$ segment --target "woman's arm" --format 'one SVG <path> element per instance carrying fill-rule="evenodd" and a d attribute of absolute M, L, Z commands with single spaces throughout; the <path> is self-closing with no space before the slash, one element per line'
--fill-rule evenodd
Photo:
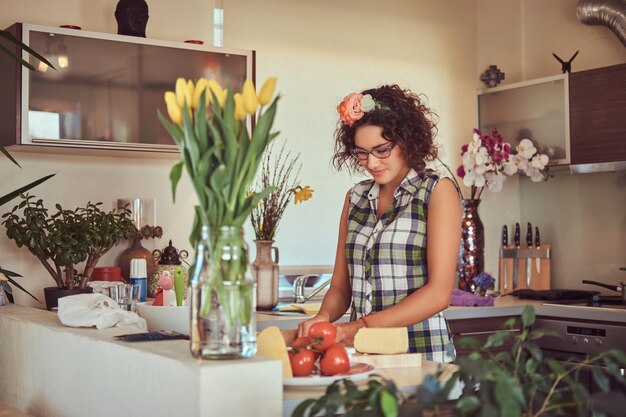
<path fill-rule="evenodd" d="M 428 281 L 424 286 L 417 290 L 394 306 L 367 316 L 366 321 L 368 327 L 402 327 L 412 325 L 425 320 L 448 307 L 453 289 L 461 236 L 461 206 L 457 191 L 450 180 L 443 179 L 438 182 L 433 191 L 428 205 L 427 226 L 427 259 Z"/>
<path fill-rule="evenodd" d="M 347 236 L 348 224 L 349 198 L 349 193 L 345 199 L 341 216 L 339 228 L 338 244 L 337 245 L 335 262 L 330 286 L 324 297 L 320 310 L 316 316 L 299 324 L 298 331 L 299 336 L 306 335 L 310 326 L 314 323 L 320 321 L 328 321 L 332 322 L 343 316 L 350 306 L 351 298 L 351 290 L 346 259 L 345 244 Z"/>

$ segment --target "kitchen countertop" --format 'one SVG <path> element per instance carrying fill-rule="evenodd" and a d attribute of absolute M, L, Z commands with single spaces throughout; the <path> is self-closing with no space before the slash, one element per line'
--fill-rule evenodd
<path fill-rule="evenodd" d="M 281 364 L 278 360 L 261 357 L 235 360 L 197 360 L 189 353 L 189 341 L 183 340 L 132 343 L 117 341 L 113 336 L 139 332 L 132 328 L 114 327 L 98 330 L 94 328 L 73 328 L 62 325 L 55 312 L 15 305 L 0 306 L 0 402 L 35 416 L 60 417 L 105 417 L 129 415 L 159 417 L 182 416 L 235 415 L 276 416 L 282 413 L 282 377 Z"/>
<path fill-rule="evenodd" d="M 458 320 L 519 315 L 525 306 L 530 305 L 535 307 L 537 316 L 588 320 L 609 322 L 626 323 L 626 309 L 618 309 L 561 305 L 556 306 L 544 305 L 542 301 L 522 299 L 510 296 L 495 297 L 494 306 L 486 307 L 470 307 L 452 306 L 443 311 L 447 320 Z M 277 325 L 283 330 L 297 327 L 297 323 L 313 316 L 300 313 L 284 313 L 280 314 L 257 312 L 257 324 L 260 330 L 270 325 Z M 346 321 L 349 315 L 345 315 L 340 321 Z"/>

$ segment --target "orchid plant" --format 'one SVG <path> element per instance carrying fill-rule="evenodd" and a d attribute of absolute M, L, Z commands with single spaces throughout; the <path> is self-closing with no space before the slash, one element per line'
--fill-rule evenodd
<path fill-rule="evenodd" d="M 489 136 L 482 134 L 480 130 L 474 129 L 472 140 L 461 147 L 462 164 L 457 169 L 457 175 L 462 179 L 464 184 L 471 189 L 470 199 L 479 200 L 485 187 L 492 192 L 499 192 L 502 188 L 507 176 L 523 173 L 536 183 L 548 179 L 548 171 L 547 166 L 549 159 L 547 155 L 538 153 L 537 149 L 529 139 L 522 139 L 515 149 L 517 153 L 512 153 L 512 148 L 494 128 Z"/>

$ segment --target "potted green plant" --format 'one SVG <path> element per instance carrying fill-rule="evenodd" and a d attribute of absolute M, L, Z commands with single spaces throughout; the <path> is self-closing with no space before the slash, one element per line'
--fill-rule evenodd
<path fill-rule="evenodd" d="M 101 203 L 87 203 L 85 207 L 80 207 L 73 210 L 63 209 L 61 205 L 56 204 L 56 212 L 50 215 L 42 200 L 32 195 L 22 195 L 22 201 L 10 212 L 3 215 L 3 224 L 6 228 L 7 237 L 15 242 L 18 247 L 25 246 L 32 254 L 36 256 L 55 281 L 56 287 L 43 288 L 48 309 L 54 308 L 56 301 L 54 294 L 68 295 L 79 290 L 84 290 L 93 270 L 102 256 L 122 239 L 130 237 L 135 231 L 135 227 L 131 219 L 129 210 L 123 210 L 120 214 L 113 211 L 105 212 L 100 209 Z M 77 265 L 84 262 L 82 273 L 77 271 Z"/>
<path fill-rule="evenodd" d="M 459 341 L 464 347 L 472 347 L 476 349 L 472 354 L 456 358 L 456 369 L 451 375 L 449 370 L 442 370 L 436 375 L 427 375 L 415 392 L 408 395 L 397 388 L 393 382 L 379 376 L 372 376 L 365 387 L 359 387 L 347 379 L 337 381 L 328 387 L 325 395 L 317 399 L 304 400 L 293 412 L 293 417 L 316 416 L 320 415 L 333 416 L 339 414 L 350 416 L 473 416 L 532 417 L 562 415 L 569 416 L 622 416 L 626 405 L 626 378 L 620 371 L 626 364 L 626 354 L 618 350 L 611 350 L 565 366 L 563 362 L 543 357 L 541 349 L 535 344 L 536 340 L 551 333 L 531 328 L 535 319 L 535 309 L 529 305 L 522 312 L 523 330 L 514 337 L 511 331 L 502 331 L 494 334 L 483 344 L 472 338 L 464 338 Z M 581 370 L 589 368 L 600 391 L 592 394 L 578 381 Z M 513 348 L 509 351 L 494 353 L 491 348 L 501 346 L 513 337 Z M 461 389 L 461 396 L 455 400 L 450 400 L 450 393 L 455 389 Z M 622 388 L 616 391 L 609 383 L 611 377 Z M 508 329 L 514 328 L 514 318 L 506 322 Z"/>

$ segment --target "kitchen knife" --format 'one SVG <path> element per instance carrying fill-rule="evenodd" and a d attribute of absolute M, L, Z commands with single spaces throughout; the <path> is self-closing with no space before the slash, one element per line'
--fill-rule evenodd
<path fill-rule="evenodd" d="M 526 261 L 526 288 L 530 289 L 531 273 L 531 258 L 527 256 Z M 528 222 L 527 225 L 527 232 L 526 239 L 527 249 L 532 249 L 533 245 L 532 232 L 532 226 L 530 222 Z"/>
<path fill-rule="evenodd" d="M 502 247 L 501 251 L 503 266 L 503 277 L 502 275 L 503 283 L 503 291 L 506 292 L 507 288 L 507 271 L 506 258 L 504 258 L 504 255 L 503 250 L 508 248 L 508 230 L 507 225 L 503 225 L 502 238 Z"/>
<path fill-rule="evenodd" d="M 512 289 L 516 289 L 518 284 L 518 275 L 519 259 L 516 251 L 513 263 L 513 278 Z M 514 243 L 517 250 L 521 249 L 520 248 L 520 227 L 519 223 L 516 223 L 515 226 Z"/>
<path fill-rule="evenodd" d="M 538 227 L 535 227 L 535 247 L 536 249 L 540 249 L 541 242 L 540 241 L 540 233 Z M 539 255 L 535 258 L 535 262 L 537 274 L 540 274 L 540 271 L 541 259 Z"/>

